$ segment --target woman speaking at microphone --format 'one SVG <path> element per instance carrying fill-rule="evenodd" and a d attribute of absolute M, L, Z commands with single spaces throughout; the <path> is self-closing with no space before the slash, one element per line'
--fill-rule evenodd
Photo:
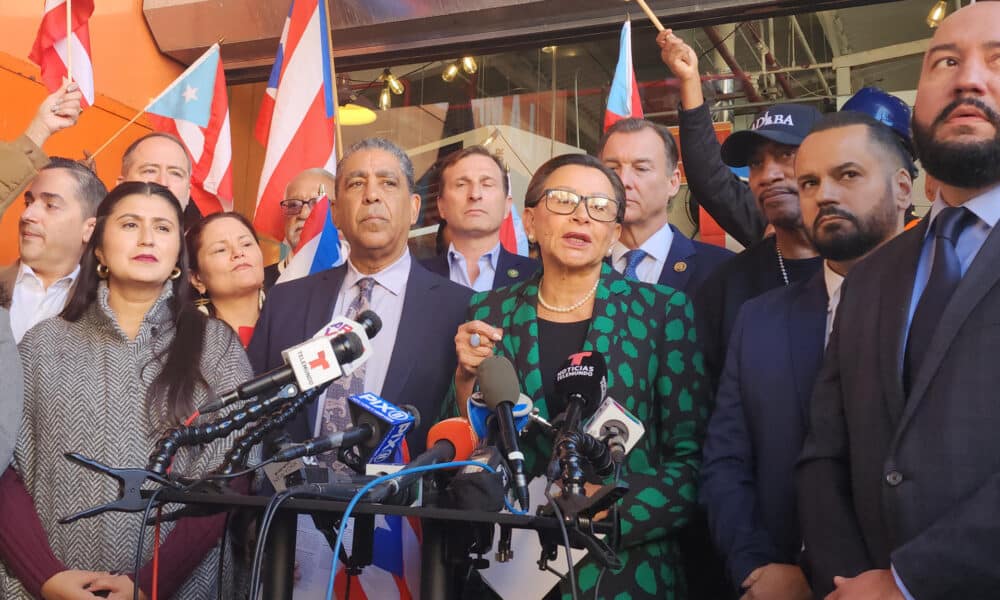
<path fill-rule="evenodd" d="M 489 355 L 505 356 L 514 363 L 522 392 L 530 396 L 543 417 L 550 419 L 566 409 L 565 399 L 553 397 L 554 375 L 569 355 L 587 350 L 603 354 L 608 366 L 608 394 L 643 422 L 647 432 L 627 458 L 622 477 L 632 486 L 622 505 L 622 571 L 602 574 L 598 598 L 685 598 L 685 583 L 672 533 L 686 522 L 696 502 L 696 484 L 710 393 L 694 329 L 693 308 L 688 298 L 674 289 L 626 280 L 604 261 L 619 236 L 626 209 L 624 185 L 613 171 L 591 156 L 571 153 L 551 159 L 537 170 L 527 188 L 524 222 L 530 241 L 537 243 L 543 269 L 526 282 L 473 296 L 469 312 L 471 320 L 460 327 L 455 338 L 459 364 L 454 380 L 460 411 L 465 412 L 464 401 L 472 391 L 478 365 Z M 520 439 L 530 476 L 542 474 L 552 451 L 552 441 L 538 434 Z M 582 597 L 592 597 L 601 567 L 587 557 L 576 568 L 577 587 Z M 569 585 L 563 581 L 560 592 L 568 593 Z"/>
<path fill-rule="evenodd" d="M 18 347 L 24 369 L 25 411 L 13 464 L 0 480 L 0 598 L 88 599 L 107 592 L 109 598 L 133 598 L 132 574 L 141 523 L 140 516 L 112 511 L 62 526 L 58 519 L 112 501 L 119 494 L 118 483 L 108 476 L 92 474 L 62 456 L 72 451 L 113 467 L 145 467 L 158 439 L 221 390 L 232 388 L 253 374 L 235 333 L 223 323 L 206 317 L 193 306 L 179 202 L 167 188 L 154 183 L 129 182 L 115 187 L 99 206 L 93 234 L 83 254 L 79 279 L 62 314 L 33 327 Z M 219 538 L 225 516 L 184 519 L 162 526 L 166 536 L 160 550 L 158 591 L 161 598 L 203 599 L 215 596 Z M 180 449 L 172 465 L 173 474 L 201 476 L 221 462 L 231 440 L 220 440 L 205 446 Z M 141 596 L 151 595 L 151 567 L 147 564 L 140 572 Z M 153 534 L 149 531 L 142 552 L 144 562 L 152 556 Z"/>

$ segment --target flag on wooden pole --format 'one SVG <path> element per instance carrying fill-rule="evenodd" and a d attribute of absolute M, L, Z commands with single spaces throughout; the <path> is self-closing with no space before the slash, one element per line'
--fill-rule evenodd
<path fill-rule="evenodd" d="M 94 0 L 74 0 L 71 4 L 66 0 L 45 0 L 43 18 L 31 51 L 28 58 L 41 68 L 42 79 L 49 92 L 54 92 L 60 88 L 64 78 L 70 74 L 69 64 L 73 65 L 72 78 L 79 86 L 84 98 L 84 106 L 93 105 L 95 96 L 88 21 L 94 10 Z"/>

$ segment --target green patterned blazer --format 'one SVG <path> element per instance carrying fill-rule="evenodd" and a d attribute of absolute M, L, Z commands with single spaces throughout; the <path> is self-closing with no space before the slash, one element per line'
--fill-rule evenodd
<path fill-rule="evenodd" d="M 686 598 L 684 580 L 674 533 L 687 522 L 696 504 L 696 487 L 711 393 L 696 335 L 692 303 L 683 293 L 664 287 L 627 280 L 605 264 L 602 269 L 591 323 L 582 349 L 601 352 L 608 363 L 608 393 L 645 424 L 646 434 L 628 456 L 622 476 L 631 486 L 621 506 L 622 548 L 619 554 L 625 564 L 623 571 L 602 574 L 599 598 Z M 503 340 L 496 346 L 496 354 L 510 358 L 517 371 L 522 392 L 531 397 L 543 417 L 551 419 L 543 392 L 538 337 L 537 298 L 540 273 L 521 283 L 489 292 L 478 293 L 471 298 L 469 317 L 503 329 Z M 552 442 L 539 434 L 522 438 L 521 446 L 532 474 L 542 473 L 552 451 Z M 577 565 L 577 584 L 582 597 L 591 597 L 601 569 L 587 557 Z M 562 590 L 568 598 L 568 584 Z"/>

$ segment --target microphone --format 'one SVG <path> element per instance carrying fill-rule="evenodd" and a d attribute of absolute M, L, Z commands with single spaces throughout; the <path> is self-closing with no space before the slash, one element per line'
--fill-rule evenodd
<path fill-rule="evenodd" d="M 414 468 L 458 460 L 467 460 L 476 447 L 476 438 L 469 423 L 459 416 L 440 421 L 431 427 L 427 436 L 427 450 L 412 460 L 403 470 L 399 471 L 401 475 L 372 489 L 369 498 L 377 503 L 396 496 L 395 500 L 407 504 L 407 498 L 398 496 L 399 492 L 406 489 L 414 482 L 422 478 L 422 472 L 411 472 Z"/>
<path fill-rule="evenodd" d="M 369 310 L 358 315 L 359 323 L 342 317 L 336 317 L 312 338 L 281 352 L 285 365 L 262 374 L 219 396 L 216 400 L 201 407 L 199 411 L 202 415 L 219 410 L 236 402 L 270 392 L 294 381 L 302 392 L 350 373 L 371 356 L 370 338 L 375 336 L 381 329 L 382 323 L 377 314 Z M 331 349 L 335 359 L 331 361 L 326 353 Z"/>
<path fill-rule="evenodd" d="M 513 409 L 520 397 L 519 383 L 512 363 L 504 357 L 493 356 L 485 359 L 478 367 L 477 374 L 483 402 L 495 412 L 503 449 L 507 452 L 506 458 L 513 474 L 515 494 L 522 509 L 529 510 L 529 492 L 524 467 L 524 455 L 519 449 L 518 434 L 513 415 Z"/>
<path fill-rule="evenodd" d="M 646 432 L 644 425 L 624 407 L 609 396 L 600 405 L 587 425 L 586 433 L 598 439 L 604 440 L 610 451 L 612 460 L 617 464 L 621 464 L 626 456 Z"/>
<path fill-rule="evenodd" d="M 566 404 L 565 418 L 559 433 L 578 430 L 581 419 L 586 415 L 592 414 L 607 394 L 607 366 L 604 357 L 599 353 L 587 351 L 570 355 L 557 374 L 553 394 L 564 399 Z"/>
<path fill-rule="evenodd" d="M 310 439 L 304 442 L 284 447 L 274 455 L 274 462 L 284 462 L 307 456 L 312 456 L 328 452 L 335 449 L 359 446 L 362 460 L 372 462 L 384 462 L 393 456 L 408 431 L 415 427 L 417 417 L 371 393 L 348 396 L 348 402 L 355 425 L 346 430 Z"/>
<path fill-rule="evenodd" d="M 467 399 L 467 411 L 468 419 L 477 437 L 481 440 L 485 440 L 488 445 L 494 443 L 497 430 L 493 411 L 482 401 L 482 392 L 476 391 Z M 512 410 L 515 426 L 519 434 L 524 431 L 530 420 L 530 414 L 535 410 L 531 398 L 522 393 Z"/>

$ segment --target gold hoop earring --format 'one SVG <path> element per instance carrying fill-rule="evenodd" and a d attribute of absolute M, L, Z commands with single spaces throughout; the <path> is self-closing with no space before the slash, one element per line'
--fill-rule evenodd
<path fill-rule="evenodd" d="M 96 270 L 97 274 L 100 279 L 107 279 L 109 276 L 109 268 L 105 265 L 101 263 L 97 263 Z"/>
<path fill-rule="evenodd" d="M 175 266 L 171 272 L 170 277 L 168 277 L 172 280 L 175 280 L 179 278 L 181 274 L 181 270 L 179 267 Z"/>

